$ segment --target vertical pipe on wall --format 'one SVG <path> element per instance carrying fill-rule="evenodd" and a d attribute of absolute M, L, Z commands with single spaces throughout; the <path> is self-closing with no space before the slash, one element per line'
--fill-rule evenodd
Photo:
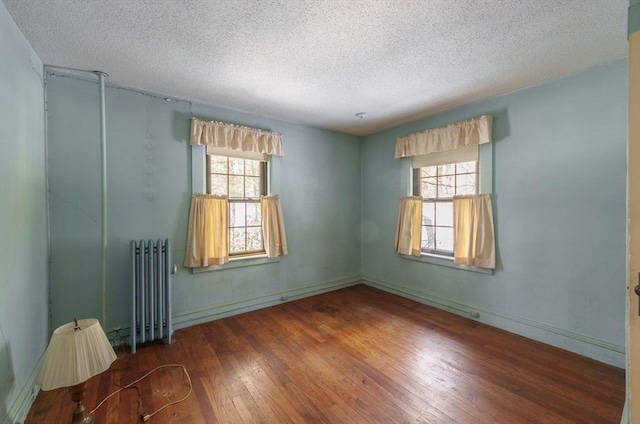
<path fill-rule="evenodd" d="M 93 71 L 98 76 L 100 95 L 100 132 L 101 154 L 101 198 L 102 246 L 101 265 L 102 263 L 101 276 L 102 308 L 102 324 L 103 328 L 107 328 L 107 240 L 108 235 L 107 230 L 107 172 L 106 131 L 105 89 L 104 83 L 104 79 L 107 74 L 99 71 Z"/>
<path fill-rule="evenodd" d="M 48 327 L 49 334 L 53 334 L 53 320 L 51 302 L 52 297 L 50 279 L 51 281 L 51 237 L 50 214 L 50 189 L 49 166 L 49 151 L 48 146 L 49 142 L 48 133 L 49 135 L 48 122 L 48 117 L 47 70 L 47 66 L 43 64 L 43 88 L 44 110 L 44 146 L 45 162 L 44 166 L 45 170 L 46 212 L 47 244 L 47 285 Z"/>
<path fill-rule="evenodd" d="M 101 237 L 102 241 L 101 246 L 101 277 L 102 323 L 103 328 L 107 328 L 107 225 L 107 181 L 106 128 L 105 86 L 105 77 L 109 77 L 107 73 L 100 71 L 93 71 L 46 64 L 44 68 L 58 69 L 75 72 L 90 73 L 98 76 L 99 88 L 100 121 L 101 171 Z"/>
<path fill-rule="evenodd" d="M 634 289 L 636 285 L 640 285 L 640 166 L 640 100 L 640 0 L 630 0 L 630 6 L 628 12 L 629 54 L 628 73 L 629 77 L 628 86 L 628 106 L 627 193 L 627 293 L 627 396 L 626 402 L 628 417 L 622 419 L 631 424 L 640 424 L 640 403 L 636 400 L 640 399 L 640 299 L 635 293 Z"/>

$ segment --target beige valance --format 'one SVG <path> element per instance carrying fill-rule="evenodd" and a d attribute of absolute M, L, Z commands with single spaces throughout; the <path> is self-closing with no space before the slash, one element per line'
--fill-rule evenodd
<path fill-rule="evenodd" d="M 458 122 L 442 127 L 427 130 L 422 132 L 414 133 L 398 138 L 396 142 L 395 159 L 405 157 L 423 155 L 436 152 L 451 150 L 470 145 L 477 145 L 491 142 L 492 132 L 492 122 L 493 118 L 490 114 L 463 121 Z"/>
<path fill-rule="evenodd" d="M 214 121 L 205 121 L 195 117 L 191 117 L 191 129 L 190 144 L 208 146 L 236 151 L 249 152 L 279 156 L 283 156 L 282 135 L 279 133 Z"/>

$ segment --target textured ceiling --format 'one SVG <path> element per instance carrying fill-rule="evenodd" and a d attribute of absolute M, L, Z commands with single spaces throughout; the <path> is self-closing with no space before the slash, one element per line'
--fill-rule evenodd
<path fill-rule="evenodd" d="M 629 0 L 260 0 L 2 0 L 8 10 L 44 64 L 103 71 L 109 74 L 107 83 L 349 133 L 363 135 L 470 102 L 534 85 L 627 55 L 626 19 Z M 367 112 L 367 119 L 355 118 L 357 112 Z"/>

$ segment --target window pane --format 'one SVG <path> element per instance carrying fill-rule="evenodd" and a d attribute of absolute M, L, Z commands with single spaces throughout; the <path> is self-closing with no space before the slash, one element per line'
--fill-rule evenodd
<path fill-rule="evenodd" d="M 469 162 L 457 163 L 457 172 L 458 174 L 465 173 L 475 173 L 476 171 L 476 161 L 473 161 Z"/>
<path fill-rule="evenodd" d="M 435 204 L 436 215 L 436 225 L 441 226 L 453 226 L 453 202 L 439 202 Z"/>
<path fill-rule="evenodd" d="M 422 234 L 422 249 L 439 251 L 453 253 L 453 204 L 450 200 L 455 194 L 466 195 L 477 193 L 478 178 L 477 173 L 477 161 L 447 164 L 420 168 L 420 194 L 426 199 L 423 203 Z"/>
<path fill-rule="evenodd" d="M 229 174 L 239 175 L 243 175 L 244 171 L 244 159 L 234 158 L 229 158 Z"/>
<path fill-rule="evenodd" d="M 227 157 L 222 156 L 210 155 L 211 172 L 218 173 L 226 174 L 227 172 L 228 167 L 227 166 L 227 161 L 228 163 Z"/>
<path fill-rule="evenodd" d="M 250 177 L 245 177 L 245 198 L 258 198 L 260 195 L 260 177 L 254 177 L 248 176 Z"/>
<path fill-rule="evenodd" d="M 455 174 L 455 164 L 445 164 L 443 165 L 439 165 L 438 168 L 438 175 L 442 176 L 443 175 L 451 175 Z"/>
<path fill-rule="evenodd" d="M 246 207 L 245 203 L 241 203 L 231 202 L 229 205 L 229 210 L 230 220 L 229 227 L 242 227 L 246 225 L 245 212 L 246 214 Z"/>
<path fill-rule="evenodd" d="M 248 175 L 256 176 L 260 176 L 261 162 L 256 160 L 245 160 L 245 174 Z"/>
<path fill-rule="evenodd" d="M 423 212 L 422 225 L 435 225 L 435 204 L 432 202 L 423 202 Z"/>
<path fill-rule="evenodd" d="M 423 226 L 422 229 L 422 236 L 421 247 L 424 249 L 435 249 L 434 228 L 433 226 Z"/>
<path fill-rule="evenodd" d="M 229 197 L 234 198 L 244 198 L 244 176 L 229 176 Z"/>
<path fill-rule="evenodd" d="M 227 190 L 227 175 L 211 174 L 211 182 L 210 193 L 218 195 L 228 195 Z"/>
<path fill-rule="evenodd" d="M 438 189 L 437 198 L 451 198 L 455 193 L 455 176 L 451 175 L 451 176 L 438 177 Z"/>
<path fill-rule="evenodd" d="M 246 203 L 246 209 L 247 213 L 246 218 L 247 220 L 246 225 L 251 226 L 261 226 L 261 208 L 259 203 Z"/>
<path fill-rule="evenodd" d="M 453 229 L 451 228 L 440 227 L 436 227 L 436 237 L 437 245 L 436 250 L 442 250 L 452 252 L 453 250 Z"/>
<path fill-rule="evenodd" d="M 247 251 L 259 251 L 263 249 L 262 235 L 262 231 L 261 227 L 247 227 Z"/>
<path fill-rule="evenodd" d="M 230 242 L 229 249 L 230 253 L 235 253 L 244 252 L 246 249 L 246 230 L 243 226 L 243 228 L 230 228 Z"/>
<path fill-rule="evenodd" d="M 475 194 L 476 192 L 476 174 L 464 174 L 457 176 L 457 183 L 456 194 L 460 195 Z"/>
<path fill-rule="evenodd" d="M 262 237 L 262 214 L 260 203 L 256 200 L 264 193 L 265 163 L 260 161 L 247 159 L 232 158 L 224 156 L 210 155 L 207 162 L 208 177 L 207 181 L 209 193 L 229 196 L 228 232 L 229 236 L 229 245 L 228 254 L 233 255 L 242 255 L 248 253 L 265 252 Z"/>
<path fill-rule="evenodd" d="M 431 178 L 427 178 L 421 179 L 421 196 L 425 198 L 437 198 L 436 185 L 436 178 Z"/>
<path fill-rule="evenodd" d="M 437 166 L 431 166 L 427 167 L 423 167 L 419 169 L 421 169 L 421 177 L 434 177 L 436 176 Z"/>
<path fill-rule="evenodd" d="M 421 228 L 421 250 L 427 249 L 428 247 L 428 240 L 427 227 L 423 226 Z"/>
<path fill-rule="evenodd" d="M 208 189 L 211 194 L 226 195 L 230 198 L 228 222 L 229 245 L 228 254 L 233 255 L 241 255 L 247 253 L 264 252 L 262 237 L 261 216 L 261 208 L 259 202 L 255 201 L 264 193 L 264 174 L 265 164 L 260 161 L 227 157 L 215 155 L 208 155 L 207 158 L 210 171 L 210 185 Z"/>

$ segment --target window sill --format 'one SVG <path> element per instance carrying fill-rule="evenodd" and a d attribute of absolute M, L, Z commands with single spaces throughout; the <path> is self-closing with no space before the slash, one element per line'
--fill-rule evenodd
<path fill-rule="evenodd" d="M 272 258 L 268 258 L 266 254 L 256 255 L 241 257 L 236 257 L 230 258 L 229 262 L 223 265 L 216 265 L 200 268 L 192 268 L 192 273 L 195 274 L 207 272 L 227 270 L 231 269 L 275 263 L 280 262 L 281 257 Z"/>
<path fill-rule="evenodd" d="M 477 267 L 473 266 L 469 266 L 460 264 L 455 264 L 452 257 L 443 256 L 431 254 L 422 253 L 420 257 L 409 255 L 401 255 L 402 258 L 418 262 L 427 263 L 451 268 L 480 273 L 488 275 L 494 275 L 494 270 Z"/>

